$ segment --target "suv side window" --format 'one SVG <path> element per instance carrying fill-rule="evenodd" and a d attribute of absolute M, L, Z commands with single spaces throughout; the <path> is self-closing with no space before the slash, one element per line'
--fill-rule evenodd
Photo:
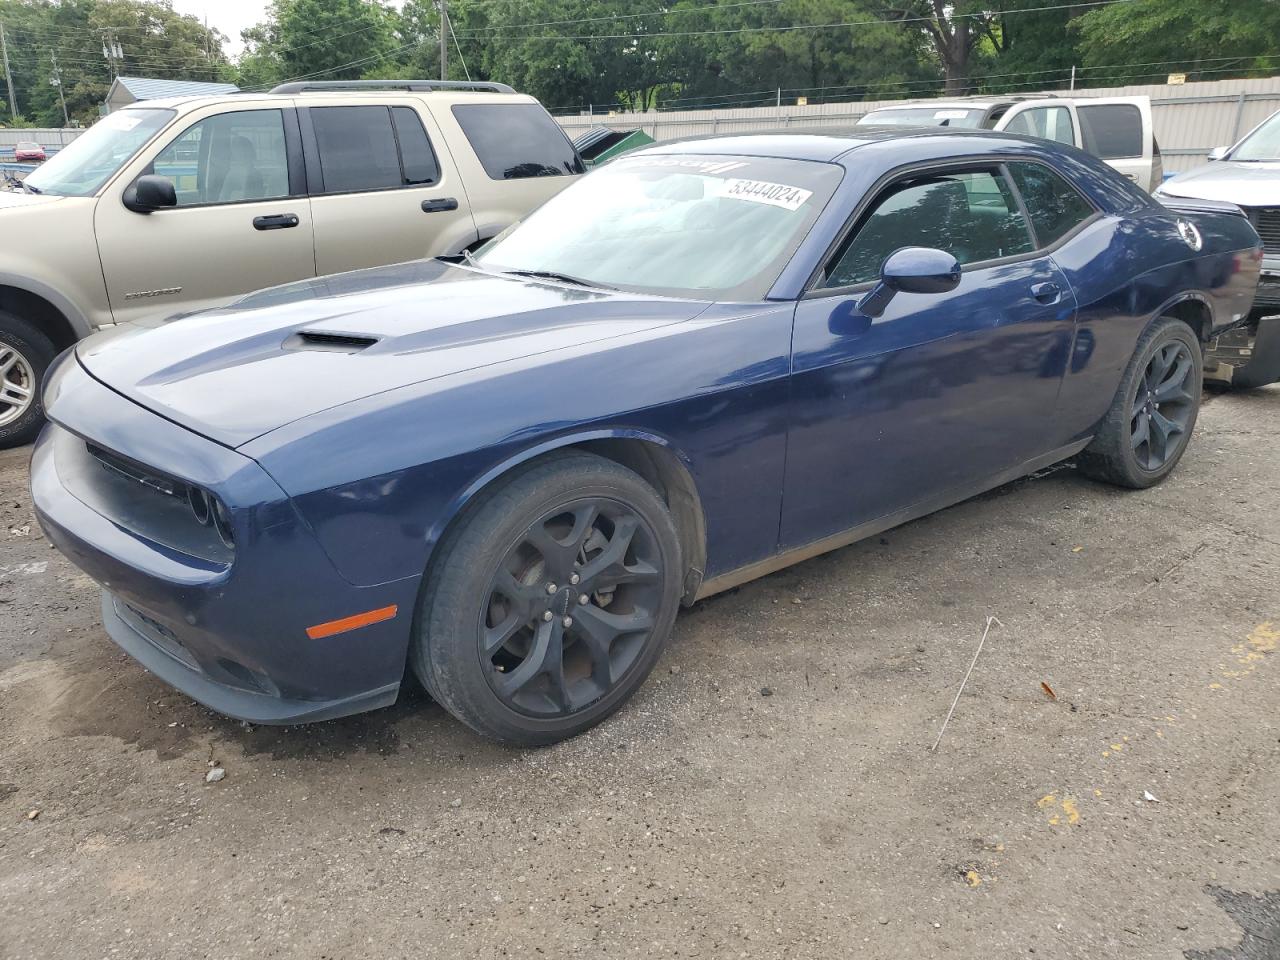
<path fill-rule="evenodd" d="M 459 105 L 451 107 L 454 115 L 489 177 L 496 180 L 579 174 L 584 172 L 583 164 L 575 149 L 561 129 L 540 105 L 532 103 L 505 104 L 488 103 Z"/>
<path fill-rule="evenodd" d="M 412 107 L 356 106 L 312 107 L 309 111 L 323 182 L 323 194 L 375 191 L 436 183 L 440 177 L 439 164 L 421 119 Z"/>
<path fill-rule="evenodd" d="M 1143 135 L 1141 110 L 1134 104 L 1105 104 L 1093 105 L 1077 104 L 1077 112 L 1082 128 L 1084 149 L 1105 160 L 1113 159 L 1138 158 L 1143 155 Z"/>
<path fill-rule="evenodd" d="M 1008 166 L 1011 176 L 1021 195 L 1034 229 L 1036 238 L 1040 247 L 1050 246 L 1094 215 L 1095 209 L 1071 184 L 1058 174 L 1042 164 L 1026 162 L 1012 162 Z"/>
<path fill-rule="evenodd" d="M 933 247 L 952 253 L 962 265 L 1032 252 L 1033 246 L 1029 230 L 1006 180 L 996 169 L 914 175 L 887 187 L 833 261 L 821 286 L 828 288 L 844 287 L 877 280 L 884 260 L 896 250 L 910 246 Z"/>
<path fill-rule="evenodd" d="M 1032 136 L 1070 144 L 1074 144 L 1075 140 L 1070 111 L 1062 106 L 1030 108 L 1016 115 L 1006 128 L 1005 132 Z"/>
<path fill-rule="evenodd" d="M 199 121 L 188 128 L 156 157 L 152 165 L 153 172 L 174 181 L 179 208 L 185 206 L 279 199 L 290 195 L 284 120 L 281 110 L 253 110 L 225 113 Z"/>

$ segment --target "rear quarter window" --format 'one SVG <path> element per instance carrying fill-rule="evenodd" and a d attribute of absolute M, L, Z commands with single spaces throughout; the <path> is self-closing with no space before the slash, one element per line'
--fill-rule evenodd
<path fill-rule="evenodd" d="M 509 104 L 487 103 L 454 105 L 451 110 L 490 179 L 501 180 L 580 174 L 585 171 L 574 148 L 555 121 L 536 103 Z"/>
<path fill-rule="evenodd" d="M 1141 112 L 1137 106 L 1129 104 L 1104 104 L 1100 105 L 1078 105 L 1077 111 L 1082 130 L 1084 146 L 1087 151 L 1105 160 L 1142 157 L 1143 153 L 1142 120 Z"/>

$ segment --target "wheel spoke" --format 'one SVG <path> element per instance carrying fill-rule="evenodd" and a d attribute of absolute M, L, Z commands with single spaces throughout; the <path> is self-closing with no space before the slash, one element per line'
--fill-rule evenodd
<path fill-rule="evenodd" d="M 575 624 L 581 627 L 581 633 L 590 637 L 592 641 L 608 646 L 618 637 L 626 634 L 644 631 L 653 628 L 654 618 L 647 610 L 640 608 L 626 614 L 615 614 L 590 604 L 578 609 L 575 614 Z"/>
<path fill-rule="evenodd" d="M 562 692 L 564 687 L 563 670 L 563 628 L 559 619 L 539 624 L 527 656 L 514 670 L 499 678 L 499 690 L 502 695 L 509 697 L 521 690 L 535 679 L 545 674 L 552 674 L 552 686 L 557 685 Z"/>
<path fill-rule="evenodd" d="M 520 628 L 528 623 L 528 618 L 522 616 L 513 609 L 500 624 L 485 630 L 484 640 L 482 648 L 483 653 L 486 658 L 491 658 L 518 632 Z"/>
<path fill-rule="evenodd" d="M 1148 389 L 1152 390 L 1163 381 L 1173 363 L 1178 351 L 1177 344 L 1169 344 L 1157 351 L 1153 356 L 1148 365 Z"/>
<path fill-rule="evenodd" d="M 1150 438 L 1150 418 L 1144 411 L 1138 415 L 1136 426 L 1133 431 L 1131 439 L 1133 448 L 1136 452 L 1143 444 L 1148 442 Z"/>
<path fill-rule="evenodd" d="M 10 348 L 0 346 L 0 379 L 3 379 L 18 362 L 18 355 L 16 351 Z"/>
<path fill-rule="evenodd" d="M 535 604 L 544 598 L 539 586 L 520 583 L 505 567 L 497 575 L 493 589 L 504 598 L 511 609 L 526 620 L 535 614 Z"/>
<path fill-rule="evenodd" d="M 1182 432 L 1181 426 L 1158 411 L 1152 413 L 1150 418 L 1152 438 L 1156 441 L 1153 445 L 1153 453 L 1158 453 L 1158 462 L 1162 463 L 1168 459 L 1171 439 Z"/>
<path fill-rule="evenodd" d="M 1186 388 L 1188 378 L 1192 371 L 1191 359 L 1184 355 L 1180 355 L 1172 370 L 1153 392 L 1154 399 L 1158 402 L 1186 402 L 1192 399 Z"/>
<path fill-rule="evenodd" d="M 627 565 L 626 557 L 639 526 L 639 520 L 633 516 L 622 518 L 615 522 L 612 536 L 604 550 L 585 564 L 580 572 L 584 589 L 589 592 L 601 588 L 625 583 L 652 580 L 658 576 L 658 571 L 653 565 L 640 561 Z"/>
<path fill-rule="evenodd" d="M 567 512 L 573 517 L 573 526 L 565 538 L 556 538 L 545 524 L 564 514 L 558 514 L 535 526 L 529 531 L 528 540 L 543 557 L 548 575 L 554 582 L 563 583 L 571 573 L 578 556 L 598 517 L 598 507 L 593 503 L 587 503 Z"/>

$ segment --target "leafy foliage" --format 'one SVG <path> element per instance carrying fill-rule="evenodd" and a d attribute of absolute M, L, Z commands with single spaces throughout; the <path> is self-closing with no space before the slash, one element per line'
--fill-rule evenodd
<path fill-rule="evenodd" d="M 840 99 L 918 98 L 945 93 L 1013 93 L 1065 87 L 1074 65 L 1080 86 L 1159 81 L 1169 72 L 1186 72 L 1192 80 L 1275 72 L 1280 65 L 1280 0 L 1137 0 L 1098 5 L 1059 6 L 1045 0 L 637 0 L 449 0 L 449 77 L 506 81 L 562 111 L 740 106 Z M 435 0 L 273 0 L 263 21 L 243 33 L 245 52 L 233 66 L 222 52 L 225 38 L 193 17 L 176 15 L 168 0 L 0 0 L 19 108 L 25 118 L 42 125 L 62 124 L 61 92 L 73 119 L 94 120 L 113 74 L 233 81 L 247 89 L 262 89 L 286 79 L 439 77 L 440 13 Z M 102 50 L 107 37 L 120 44 L 124 60 L 109 64 Z M 0 122 L 11 123 L 5 97 L 0 97 Z M 60 86 L 54 85 L 53 56 L 58 58 Z"/>

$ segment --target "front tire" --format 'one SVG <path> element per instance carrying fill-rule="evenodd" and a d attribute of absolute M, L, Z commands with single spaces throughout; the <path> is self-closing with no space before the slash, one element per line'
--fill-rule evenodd
<path fill-rule="evenodd" d="M 33 442 L 45 421 L 39 389 L 45 375 L 56 354 L 56 349 L 48 337 L 31 324 L 8 312 L 0 311 L 0 450 Z"/>
<path fill-rule="evenodd" d="M 680 601 L 682 570 L 679 541 L 669 510 L 655 490 L 634 472 L 595 455 L 574 452 L 551 455 L 500 483 L 469 509 L 437 548 L 415 617 L 411 664 L 430 694 L 459 720 L 486 737 L 515 746 L 543 746 L 575 735 L 607 718 L 631 696 L 653 668 L 672 629 Z"/>
<path fill-rule="evenodd" d="M 1146 488 L 1161 482 L 1173 470 L 1186 450 L 1198 415 L 1202 391 L 1203 359 L 1199 341 L 1189 325 L 1173 317 L 1162 317 L 1153 322 L 1140 339 L 1123 376 L 1112 405 L 1088 447 L 1078 457 L 1080 471 L 1096 479 L 1131 488 Z"/>

